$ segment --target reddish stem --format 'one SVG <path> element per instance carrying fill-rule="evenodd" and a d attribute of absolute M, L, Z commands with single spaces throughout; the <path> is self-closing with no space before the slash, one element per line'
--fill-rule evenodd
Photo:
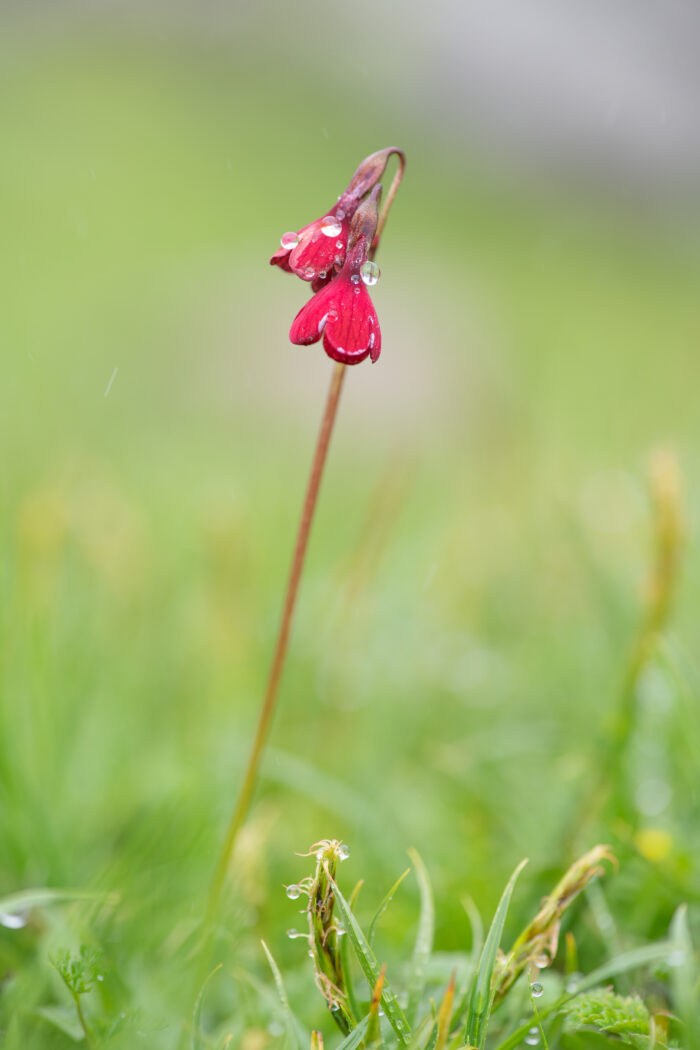
<path fill-rule="evenodd" d="M 283 669 L 298 592 L 313 516 L 345 374 L 346 366 L 338 362 L 333 371 L 306 492 L 276 644 L 264 699 L 260 712 L 255 736 L 242 786 L 231 819 L 210 890 L 207 911 L 207 921 L 212 920 L 217 907 L 238 834 L 247 817 L 253 793 L 257 783 L 260 759 L 272 724 L 281 674 Z"/>

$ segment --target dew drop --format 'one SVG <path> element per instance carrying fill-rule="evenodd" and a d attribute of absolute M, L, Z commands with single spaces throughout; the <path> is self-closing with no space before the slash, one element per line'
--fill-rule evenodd
<path fill-rule="evenodd" d="M 286 936 L 290 939 L 294 939 L 303 938 L 307 936 L 306 934 L 294 928 L 291 928 L 286 931 Z"/>
<path fill-rule="evenodd" d="M 544 990 L 542 984 L 539 982 L 533 982 L 530 987 L 532 996 L 536 998 L 540 997 L 542 995 Z"/>
<path fill-rule="evenodd" d="M 540 1033 L 539 1028 L 535 1026 L 530 1029 L 525 1037 L 524 1041 L 526 1045 L 533 1046 L 538 1045 L 540 1041 Z"/>
<path fill-rule="evenodd" d="M 343 250 L 344 246 L 344 244 L 342 240 L 338 240 L 335 245 L 338 250 Z"/>
<path fill-rule="evenodd" d="M 327 216 L 323 221 L 321 227 L 321 232 L 326 236 L 330 238 L 338 237 L 342 230 L 342 224 L 333 216 Z"/>
<path fill-rule="evenodd" d="M 16 912 L 4 912 L 0 913 L 0 925 L 8 929 L 15 930 L 20 929 L 27 925 L 28 919 L 27 913 L 22 911 Z"/>
<path fill-rule="evenodd" d="M 280 242 L 283 249 L 291 251 L 300 243 L 300 238 L 296 232 L 286 232 L 281 236 Z"/>
<path fill-rule="evenodd" d="M 322 270 L 320 271 L 319 272 L 318 277 L 323 280 L 327 277 L 327 272 L 326 270 Z"/>
<path fill-rule="evenodd" d="M 352 274 L 350 278 L 351 283 L 355 284 L 359 284 L 361 280 L 361 278 L 359 274 Z"/>
<path fill-rule="evenodd" d="M 286 887 L 286 894 L 289 899 L 293 900 L 298 899 L 301 895 L 301 888 L 296 884 L 291 884 Z"/>
<path fill-rule="evenodd" d="M 96 979 L 97 979 L 98 982 L 103 982 L 104 980 L 104 975 L 102 974 L 98 974 Z"/>
<path fill-rule="evenodd" d="M 380 270 L 377 264 L 372 261 L 367 261 L 362 265 L 360 272 L 362 279 L 366 285 L 371 286 L 376 284 L 380 277 Z"/>
<path fill-rule="evenodd" d="M 350 848 L 345 844 L 341 844 L 337 850 L 337 855 L 342 862 L 350 857 Z"/>
<path fill-rule="evenodd" d="M 358 286 L 357 285 L 354 289 L 354 293 L 355 295 L 359 295 L 360 293 L 360 287 Z"/>
<path fill-rule="evenodd" d="M 345 209 L 341 208 L 337 208 L 335 213 L 338 220 L 340 220 L 344 219 L 346 214 Z"/>

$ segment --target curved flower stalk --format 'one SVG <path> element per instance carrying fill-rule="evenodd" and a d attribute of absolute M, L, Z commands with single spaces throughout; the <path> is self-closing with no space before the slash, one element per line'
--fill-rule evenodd
<path fill-rule="evenodd" d="M 298 231 L 282 238 L 282 247 L 269 262 L 310 282 L 316 294 L 298 314 L 290 334 L 295 343 L 309 344 L 322 338 L 327 354 L 336 361 L 320 428 L 305 497 L 270 672 L 243 781 L 228 827 L 209 893 L 206 920 L 207 929 L 211 929 L 240 830 L 246 820 L 257 783 L 261 759 L 273 719 L 316 502 L 346 370 L 344 365 L 358 362 L 369 356 L 375 362 L 381 350 L 381 336 L 377 316 L 365 286 L 376 283 L 379 271 L 373 261 L 389 210 L 403 176 L 406 158 L 401 150 L 391 147 L 372 154 L 361 163 L 333 211 Z M 399 162 L 383 207 L 379 212 L 380 180 L 392 155 Z"/>

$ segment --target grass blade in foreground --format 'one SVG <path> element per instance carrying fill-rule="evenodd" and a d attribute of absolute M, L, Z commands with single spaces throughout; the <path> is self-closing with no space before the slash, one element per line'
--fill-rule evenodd
<path fill-rule="evenodd" d="M 421 903 L 418 930 L 408 978 L 408 999 L 406 1014 L 409 1024 L 413 1025 L 425 987 L 427 965 L 432 951 L 435 919 L 433 895 L 427 871 L 418 853 L 412 848 L 408 852 L 413 865 L 419 885 Z"/>
<path fill-rule="evenodd" d="M 375 987 L 380 976 L 381 971 L 374 954 L 349 906 L 335 882 L 331 880 L 337 906 L 347 934 L 352 944 L 359 962 L 371 989 Z M 385 981 L 382 988 L 381 1000 L 387 1019 L 396 1033 L 402 1046 L 406 1045 L 411 1034 L 409 1025 L 393 992 Z"/>
<path fill-rule="evenodd" d="M 292 1046 L 297 1046 L 301 1050 L 306 1050 L 309 1041 L 306 1037 L 291 1009 L 280 970 L 264 940 L 260 942 L 266 955 L 273 974 L 278 993 L 282 1006 L 289 1039 Z"/>
<path fill-rule="evenodd" d="M 201 1030 L 201 1017 L 204 999 L 205 994 L 209 984 L 218 971 L 222 968 L 223 964 L 218 964 L 209 974 L 203 983 L 195 1003 L 193 1014 L 191 1046 L 193 1050 L 205 1050 L 206 1042 Z"/>
<path fill-rule="evenodd" d="M 465 1034 L 465 1043 L 483 1050 L 488 1023 L 493 1003 L 492 977 L 507 912 L 515 883 L 527 860 L 523 860 L 513 873 L 502 895 L 487 937 L 473 981 Z"/>
<path fill-rule="evenodd" d="M 401 884 L 410 873 L 411 869 L 407 868 L 392 886 L 381 902 L 370 923 L 368 929 L 367 939 L 369 944 L 373 944 L 375 929 L 378 921 L 393 899 L 394 895 Z M 354 905 L 351 898 L 351 906 Z"/>

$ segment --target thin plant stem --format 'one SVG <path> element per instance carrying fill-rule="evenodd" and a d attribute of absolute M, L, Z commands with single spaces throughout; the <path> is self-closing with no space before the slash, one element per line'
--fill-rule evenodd
<path fill-rule="evenodd" d="M 396 149 L 394 152 L 397 157 L 398 163 L 398 167 L 384 201 L 381 210 L 378 220 L 376 232 L 374 237 L 370 254 L 371 258 L 375 256 L 391 206 L 398 190 L 405 171 L 406 161 L 405 154 L 400 150 Z"/>
<path fill-rule="evenodd" d="M 213 918 L 220 898 L 228 867 L 234 851 L 238 834 L 247 817 L 258 778 L 261 757 L 269 734 L 275 710 L 280 680 L 285 660 L 304 561 L 316 503 L 347 365 L 337 363 L 333 371 L 313 460 L 295 546 L 280 624 L 264 700 L 260 710 L 257 727 L 242 786 L 232 814 L 209 894 L 207 910 L 207 927 Z"/>

